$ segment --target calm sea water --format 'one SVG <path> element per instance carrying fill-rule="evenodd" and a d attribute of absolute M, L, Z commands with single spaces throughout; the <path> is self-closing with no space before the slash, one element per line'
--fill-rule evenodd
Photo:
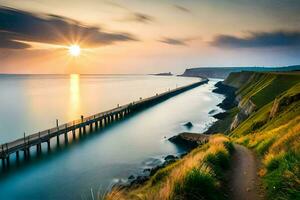
<path fill-rule="evenodd" d="M 31 148 L 33 157 L 28 161 L 21 160 L 18 165 L 12 155 L 10 169 L 0 172 L 0 199 L 92 199 L 91 191 L 95 195 L 104 191 L 116 181 L 125 179 L 132 174 L 136 174 L 154 162 L 169 154 L 176 154 L 184 151 L 165 139 L 183 131 L 202 132 L 214 119 L 207 113 L 213 109 L 219 109 L 215 107 L 223 98 L 222 96 L 211 92 L 217 80 L 212 80 L 207 84 L 181 94 L 136 114 L 103 130 L 91 133 L 84 138 L 73 140 L 68 145 L 62 144 L 57 148 L 56 141 L 52 141 L 52 151 L 48 153 L 43 145 L 43 156 L 34 156 L 35 149 Z M 72 75 L 68 76 L 62 75 L 1 75 L 0 80 L 0 144 L 23 136 L 23 132 L 29 134 L 55 126 L 55 118 L 62 123 L 78 118 L 82 115 L 86 116 L 130 102 L 162 92 L 197 81 L 197 78 L 146 76 L 140 75 Z M 189 130 L 182 125 L 190 120 L 195 125 Z"/>

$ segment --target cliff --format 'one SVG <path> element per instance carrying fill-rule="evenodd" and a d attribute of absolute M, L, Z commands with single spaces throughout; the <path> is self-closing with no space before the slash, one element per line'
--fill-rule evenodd
<path fill-rule="evenodd" d="M 230 74 L 223 82 L 219 82 L 215 85 L 217 88 L 213 92 L 224 94 L 226 98 L 223 101 L 219 106 L 225 110 L 221 118 L 210 127 L 205 133 L 209 134 L 222 132 L 223 133 L 228 134 L 233 131 L 244 121 L 250 117 L 254 113 L 269 103 L 273 103 L 274 107 L 269 114 L 271 118 L 277 111 L 280 107 L 282 109 L 283 105 L 292 102 L 291 98 L 279 100 L 282 94 L 299 83 L 300 76 L 300 72 L 248 72 L 244 71 L 242 72 L 235 72 Z M 255 129 L 261 126 L 265 122 L 262 120 L 251 125 Z M 297 96 L 293 96 L 293 100 L 298 98 Z"/>
<path fill-rule="evenodd" d="M 179 76 L 194 77 L 198 77 L 215 78 L 224 79 L 231 73 L 235 72 L 248 71 L 265 72 L 284 71 L 295 71 L 300 70 L 300 65 L 294 65 L 296 66 L 276 67 L 208 67 L 190 68 L 186 69 L 182 75 Z"/>
<path fill-rule="evenodd" d="M 274 101 L 276 106 L 276 98 L 284 92 L 288 90 L 295 85 L 300 82 L 300 74 L 296 72 L 292 73 L 274 72 L 270 73 L 254 72 L 241 72 L 230 74 L 224 82 L 224 84 L 237 88 L 236 95 L 236 99 L 239 103 L 238 104 L 238 108 L 239 112 L 235 116 L 230 126 L 231 131 L 235 129 L 239 124 L 249 117 L 252 113 L 256 111 L 262 107 Z M 277 108 L 270 112 L 274 113 L 279 108 Z M 283 104 L 284 100 L 280 100 L 279 104 Z M 295 99 L 298 97 L 294 97 Z"/>

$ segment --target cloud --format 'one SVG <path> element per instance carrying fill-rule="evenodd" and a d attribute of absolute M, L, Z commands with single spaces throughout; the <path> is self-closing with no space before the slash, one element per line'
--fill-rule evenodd
<path fill-rule="evenodd" d="M 149 15 L 143 13 L 137 12 L 135 12 L 129 11 L 129 15 L 128 13 L 124 18 L 118 20 L 118 21 L 127 22 L 134 22 L 147 24 L 155 21 L 155 18 Z"/>
<path fill-rule="evenodd" d="M 185 45 L 183 46 L 187 45 L 185 40 L 183 39 L 168 38 L 164 38 L 158 41 L 160 42 L 171 45 Z"/>
<path fill-rule="evenodd" d="M 127 13 L 126 17 L 124 17 L 124 18 L 117 21 L 131 21 L 135 22 L 144 23 L 154 22 L 155 20 L 155 18 L 154 17 L 144 13 L 138 12 L 136 12 L 129 8 L 118 3 L 116 3 L 112 1 L 106 0 L 105 3 L 109 5 L 126 11 Z"/>
<path fill-rule="evenodd" d="M 190 12 L 192 11 L 187 8 L 176 4 L 172 5 L 178 10 L 186 13 L 192 13 Z"/>
<path fill-rule="evenodd" d="M 219 35 L 213 39 L 215 40 L 209 43 L 214 46 L 216 46 L 228 48 L 252 48 L 275 47 L 287 47 L 300 46 L 300 31 L 276 31 L 272 32 L 249 32 L 247 36 L 245 37 L 238 37 L 230 35 Z"/>
<path fill-rule="evenodd" d="M 103 0 L 104 3 L 113 7 L 119 8 L 122 9 L 128 10 L 128 8 L 118 3 L 108 0 Z"/>
<path fill-rule="evenodd" d="M 158 40 L 160 42 L 171 45 L 178 45 L 187 46 L 188 44 L 188 42 L 199 39 L 201 39 L 201 37 L 197 36 L 199 37 L 195 37 L 179 38 L 163 37 L 162 39 Z"/>
<path fill-rule="evenodd" d="M 0 7 L 0 48 L 26 49 L 31 46 L 25 42 L 38 42 L 51 44 L 66 45 L 76 41 L 82 46 L 91 47 L 95 47 L 112 44 L 116 42 L 125 41 L 136 41 L 137 39 L 132 35 L 127 33 L 111 32 L 105 32 L 98 27 L 85 25 L 75 20 L 56 15 L 47 14 L 41 15 L 6 7 Z"/>
<path fill-rule="evenodd" d="M 31 46 L 25 43 L 14 40 L 18 38 L 17 34 L 5 32 L 0 31 L 0 48 L 17 49 L 25 49 L 30 47 Z"/>
<path fill-rule="evenodd" d="M 127 19 L 129 20 L 138 22 L 143 23 L 147 23 L 155 21 L 154 19 L 155 18 L 151 16 L 146 14 L 140 13 L 134 12 L 136 13 L 132 13 L 130 17 Z"/>

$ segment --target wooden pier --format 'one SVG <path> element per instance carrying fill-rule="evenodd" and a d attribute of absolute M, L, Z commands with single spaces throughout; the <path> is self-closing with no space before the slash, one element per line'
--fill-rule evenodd
<path fill-rule="evenodd" d="M 199 86 L 208 82 L 208 80 L 204 80 L 185 86 L 179 87 L 175 89 L 147 98 L 131 103 L 103 112 L 87 117 L 80 116 L 81 118 L 58 126 L 58 120 L 57 122 L 57 126 L 28 136 L 25 136 L 14 141 L 6 143 L 1 145 L 0 152 L 0 158 L 4 167 L 9 165 L 10 155 L 14 153 L 16 154 L 16 159 L 19 159 L 19 153 L 23 152 L 25 159 L 30 157 L 30 147 L 36 146 L 37 153 L 41 153 L 42 149 L 42 143 L 47 143 L 48 150 L 50 150 L 50 142 L 51 138 L 57 138 L 57 142 L 59 145 L 59 136 L 64 135 L 66 141 L 68 138 L 68 134 L 72 134 L 75 139 L 75 131 L 78 130 L 80 134 L 86 134 L 86 127 L 89 127 L 90 130 L 97 130 L 102 128 L 113 122 L 126 117 L 133 113 L 160 102 L 183 92 Z"/>

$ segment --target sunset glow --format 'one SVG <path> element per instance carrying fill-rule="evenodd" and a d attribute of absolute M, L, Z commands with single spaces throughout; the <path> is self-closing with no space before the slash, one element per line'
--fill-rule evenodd
<path fill-rule="evenodd" d="M 115 200 L 150 199 L 161 200 L 174 199 L 191 200 L 195 199 L 266 200 L 276 199 L 291 200 L 300 195 L 299 183 L 300 131 L 300 0 L 114 0 L 0 0 L 0 200 L 23 199 L 64 200 L 91 199 Z"/>
<path fill-rule="evenodd" d="M 69 47 L 69 51 L 70 55 L 76 57 L 80 55 L 81 49 L 79 45 L 72 45 Z"/>
<path fill-rule="evenodd" d="M 80 75 L 78 74 L 70 74 L 70 80 L 69 84 L 70 92 L 70 108 L 68 113 L 68 117 L 69 119 L 73 119 L 80 115 Z"/>
<path fill-rule="evenodd" d="M 299 56 L 300 48 L 299 12 L 300 6 L 299 1 L 289 0 L 283 1 L 277 0 L 273 3 L 263 0 L 258 2 L 225 0 L 221 2 L 208 0 L 198 1 L 193 0 L 179 1 L 123 1 L 117 0 L 77 2 L 52 0 L 51 2 L 44 0 L 36 1 L 32 0 L 22 1 L 0 0 L 0 18 L 7 23 L 0 24 L 0 54 L 1 64 L 0 73 L 98 73 L 102 74 L 127 73 L 152 73 L 157 70 L 157 66 L 161 67 L 160 71 L 170 71 L 180 74 L 188 67 L 231 66 L 281 66 L 298 64 L 300 60 Z M 254 12 L 244 12 L 250 10 Z"/>

